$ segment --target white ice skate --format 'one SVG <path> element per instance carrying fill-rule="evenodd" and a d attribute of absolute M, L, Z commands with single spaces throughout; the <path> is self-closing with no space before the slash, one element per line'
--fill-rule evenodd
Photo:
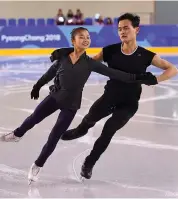
<path fill-rule="evenodd" d="M 29 185 L 34 181 L 35 183 L 38 179 L 38 175 L 41 169 L 41 167 L 39 167 L 34 163 L 33 163 L 29 171 L 28 176 L 28 183 Z"/>
<path fill-rule="evenodd" d="M 9 133 L 5 134 L 0 137 L 0 141 L 7 142 L 19 142 L 21 138 L 22 137 L 18 137 L 14 135 L 14 132 Z"/>

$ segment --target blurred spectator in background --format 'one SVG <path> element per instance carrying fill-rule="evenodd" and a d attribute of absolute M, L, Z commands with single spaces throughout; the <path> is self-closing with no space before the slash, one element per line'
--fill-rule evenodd
<path fill-rule="evenodd" d="M 74 15 L 75 19 L 75 24 L 78 25 L 83 25 L 84 23 L 83 14 L 80 9 L 77 9 L 76 12 L 75 17 Z"/>
<path fill-rule="evenodd" d="M 70 8 L 67 13 L 67 18 L 73 18 L 74 16 L 73 12 Z"/>
<path fill-rule="evenodd" d="M 69 25 L 75 25 L 75 21 L 73 11 L 70 9 L 69 8 L 66 18 L 67 16 L 66 24 Z"/>
<path fill-rule="evenodd" d="M 62 9 L 58 9 L 58 12 L 56 18 L 56 25 L 64 25 L 65 23 L 65 17 L 63 13 Z"/>
<path fill-rule="evenodd" d="M 100 14 L 96 14 L 95 17 L 95 24 L 98 25 L 104 25 L 104 21 L 102 16 Z"/>
<path fill-rule="evenodd" d="M 113 23 L 112 19 L 109 17 L 107 17 L 105 24 L 108 25 L 112 25 Z"/>

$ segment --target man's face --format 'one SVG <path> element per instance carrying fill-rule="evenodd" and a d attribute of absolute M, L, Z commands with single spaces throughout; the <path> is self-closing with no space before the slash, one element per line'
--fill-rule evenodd
<path fill-rule="evenodd" d="M 136 40 L 136 36 L 139 31 L 139 27 L 134 28 L 132 25 L 132 22 L 130 20 L 124 19 L 126 20 L 121 20 L 118 25 L 118 33 L 121 40 L 123 42 L 127 43 L 131 41 Z"/>

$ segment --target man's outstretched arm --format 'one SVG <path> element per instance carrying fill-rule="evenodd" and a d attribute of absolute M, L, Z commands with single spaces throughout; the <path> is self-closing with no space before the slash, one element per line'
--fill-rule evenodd
<path fill-rule="evenodd" d="M 153 58 L 152 62 L 151 64 L 156 67 L 164 70 L 164 71 L 161 75 L 157 76 L 157 79 L 158 83 L 164 81 L 165 81 L 177 75 L 178 73 L 178 71 L 176 67 L 171 63 L 166 60 L 161 58 L 160 56 L 156 55 Z"/>

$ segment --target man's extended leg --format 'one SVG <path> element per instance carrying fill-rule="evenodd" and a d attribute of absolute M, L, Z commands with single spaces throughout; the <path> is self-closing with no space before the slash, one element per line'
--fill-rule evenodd
<path fill-rule="evenodd" d="M 92 169 L 96 162 L 104 152 L 107 148 L 112 138 L 116 132 L 116 131 L 120 129 L 129 121 L 131 117 L 133 117 L 136 112 L 138 108 L 138 106 L 136 105 L 132 107 L 126 106 L 122 108 L 116 108 L 112 115 L 106 122 L 102 131 L 102 132 L 101 136 L 97 139 L 90 154 L 86 158 L 82 167 L 81 175 L 86 178 L 91 178 L 92 173 Z"/>
<path fill-rule="evenodd" d="M 113 108 L 111 103 L 108 103 L 108 98 L 103 95 L 96 101 L 94 103 L 89 110 L 88 114 L 84 117 L 82 121 L 78 126 L 77 128 L 69 130 L 64 133 L 61 138 L 63 140 L 71 140 L 76 139 L 83 136 L 87 134 L 88 130 L 96 124 L 96 122 L 97 122 L 103 118 L 109 115 L 113 112 Z"/>

